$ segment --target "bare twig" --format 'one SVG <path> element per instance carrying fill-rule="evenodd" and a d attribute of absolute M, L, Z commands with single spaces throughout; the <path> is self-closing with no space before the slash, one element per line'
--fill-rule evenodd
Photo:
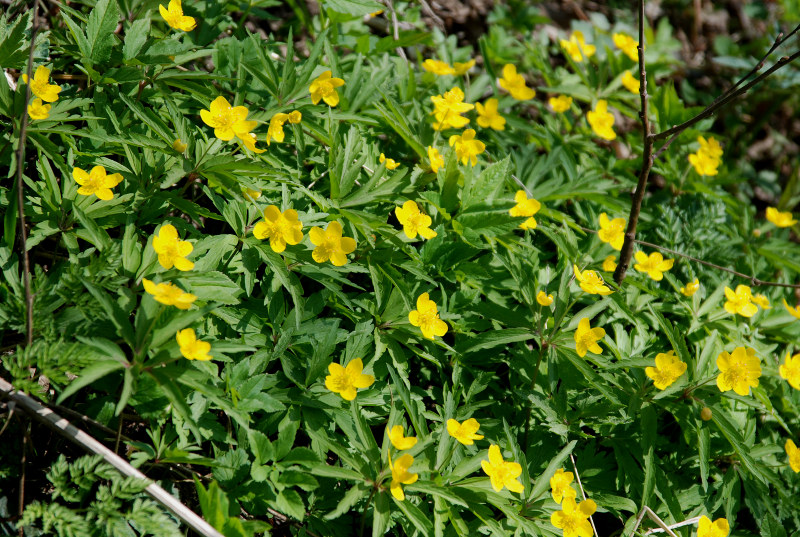
<path fill-rule="evenodd" d="M 25 488 L 26 476 L 27 456 L 30 425 L 30 421 L 27 421 L 23 426 L 21 454 L 21 463 L 20 481 L 18 495 L 19 500 L 18 513 L 21 518 L 23 514 L 25 506 Z M 24 537 L 24 530 L 23 526 L 19 526 L 19 537 Z"/>
<path fill-rule="evenodd" d="M 640 512 L 630 535 L 633 536 L 640 525 L 645 515 L 646 515 L 660 527 L 658 528 L 651 529 L 645 532 L 645 535 L 656 533 L 665 532 L 672 537 L 677 537 L 671 530 L 676 528 L 694 524 L 698 522 L 701 517 L 693 517 L 678 523 L 670 525 L 668 525 L 651 509 L 645 505 Z"/>
<path fill-rule="evenodd" d="M 574 456 L 571 452 L 570 457 L 573 467 L 574 472 L 584 501 L 587 497 L 585 491 L 583 487 L 577 467 Z M 594 531 L 593 536 L 600 537 L 595 526 L 592 516 L 590 514 L 589 519 L 591 524 Z"/>
<path fill-rule="evenodd" d="M 399 41 L 399 25 L 397 15 L 392 0 L 384 0 L 391 13 L 391 17 L 393 33 L 392 33 L 394 41 Z M 405 52 L 401 46 L 397 46 L 395 50 L 400 57 L 408 62 L 408 59 Z"/>

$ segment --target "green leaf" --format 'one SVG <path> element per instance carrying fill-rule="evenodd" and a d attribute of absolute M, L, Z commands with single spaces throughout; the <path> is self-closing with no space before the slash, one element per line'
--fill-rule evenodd
<path fill-rule="evenodd" d="M 534 481 L 534 485 L 528 498 L 529 502 L 537 500 L 541 494 L 547 490 L 549 486 L 549 480 L 557 470 L 572 452 L 578 440 L 572 440 L 552 459 L 544 471 Z"/>
<path fill-rule="evenodd" d="M 394 503 L 404 515 L 406 519 L 410 521 L 417 529 L 421 535 L 431 535 L 433 532 L 433 525 L 429 518 L 415 505 L 408 501 L 397 501 L 395 498 Z"/>
<path fill-rule="evenodd" d="M 99 63 L 109 60 L 111 53 L 111 49 L 116 43 L 116 38 L 114 33 L 119 19 L 119 12 L 116 0 L 98 0 L 90 14 L 88 20 L 86 35 L 89 50 L 88 59 L 95 63 Z"/>
<path fill-rule="evenodd" d="M 98 250 L 102 251 L 111 246 L 111 239 L 107 232 L 98 226 L 92 218 L 87 217 L 85 213 L 75 205 L 72 206 L 73 213 L 78 221 L 81 225 L 83 229 L 77 229 L 76 232 L 80 238 L 86 240 L 96 247 Z"/>
<path fill-rule="evenodd" d="M 272 251 L 269 245 L 258 242 L 256 238 L 249 238 L 246 243 L 258 250 L 262 258 L 269 266 L 273 275 L 277 278 L 281 285 L 289 291 L 295 307 L 295 315 L 296 327 L 299 328 L 301 321 L 304 316 L 304 308 L 305 300 L 303 294 L 303 289 L 299 279 L 295 274 L 290 273 L 282 257 L 278 254 Z"/>
<path fill-rule="evenodd" d="M 115 359 L 110 360 L 104 360 L 93 364 L 82 370 L 76 379 L 74 380 L 62 391 L 57 400 L 59 404 L 69 397 L 70 395 L 115 371 L 125 368 L 126 363 Z"/>
<path fill-rule="evenodd" d="M 238 298 L 243 292 L 239 285 L 234 282 L 227 276 L 221 272 L 213 271 L 208 271 L 200 273 L 191 272 L 181 276 L 181 280 L 188 282 L 192 294 L 194 294 L 201 300 L 209 302 L 217 302 L 225 304 L 237 304 L 241 301 Z"/>
<path fill-rule="evenodd" d="M 285 489 L 279 493 L 276 502 L 276 506 L 277 510 L 300 521 L 304 520 L 305 514 L 305 506 L 299 493 L 293 489 Z"/>
<path fill-rule="evenodd" d="M 100 304 L 103 308 L 110 319 L 117 329 L 120 336 L 133 348 L 135 339 L 133 326 L 131 324 L 129 316 L 120 306 L 117 302 L 111 299 L 105 290 L 97 287 L 95 285 L 84 280 L 83 284 Z"/>
<path fill-rule="evenodd" d="M 503 160 L 490 165 L 482 171 L 480 175 L 476 178 L 471 174 L 465 174 L 465 183 L 462 195 L 462 203 L 464 211 L 467 207 L 477 203 L 490 204 L 493 202 L 496 195 L 503 189 L 506 182 L 511 175 L 510 168 L 510 157 L 506 156 Z"/>
<path fill-rule="evenodd" d="M 150 29 L 150 17 L 144 17 L 142 18 L 137 18 L 129 27 L 126 32 L 123 47 L 123 56 L 125 60 L 130 60 L 135 58 L 143 49 L 148 37 Z"/>
<path fill-rule="evenodd" d="M 338 13 L 350 15 L 354 17 L 361 17 L 384 9 L 384 6 L 372 0 L 323 0 L 323 4 L 325 8 L 332 10 Z"/>
<path fill-rule="evenodd" d="M 390 511 L 389 507 L 390 503 L 389 497 L 387 492 L 377 492 L 375 496 L 373 503 L 372 537 L 384 537 L 390 521 Z"/>
<path fill-rule="evenodd" d="M 657 417 L 653 405 L 647 405 L 641 409 L 641 427 L 642 431 L 641 442 L 643 452 L 644 468 L 645 475 L 641 505 L 643 507 L 649 504 L 655 488 L 655 474 L 656 468 L 655 447 L 655 443 L 657 431 Z"/>
<path fill-rule="evenodd" d="M 33 11 L 29 10 L 21 16 L 16 16 L 13 21 L 9 21 L 10 14 L 10 10 L 0 16 L 0 57 L 3 68 L 13 68 L 25 71 L 29 54 L 30 42 L 25 35 L 31 24 Z"/>

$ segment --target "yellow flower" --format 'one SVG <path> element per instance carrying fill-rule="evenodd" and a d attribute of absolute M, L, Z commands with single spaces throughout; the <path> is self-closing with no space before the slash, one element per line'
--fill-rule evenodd
<path fill-rule="evenodd" d="M 584 357 L 588 351 L 598 354 L 602 354 L 602 349 L 597 342 L 603 338 L 606 333 L 604 329 L 600 327 L 591 328 L 589 318 L 582 318 L 579 323 L 575 333 L 574 338 L 576 345 L 576 351 L 580 357 Z"/>
<path fill-rule="evenodd" d="M 145 291 L 152 296 L 158 302 L 167 305 L 174 306 L 182 310 L 188 310 L 197 297 L 193 294 L 187 293 L 178 287 L 170 283 L 163 283 L 155 284 L 150 280 L 144 278 L 143 283 Z"/>
<path fill-rule="evenodd" d="M 456 70 L 447 63 L 439 60 L 430 59 L 426 59 L 422 64 L 424 70 L 435 74 L 439 76 L 448 75 L 452 75 L 456 74 Z"/>
<path fill-rule="evenodd" d="M 54 102 L 58 100 L 58 94 L 61 90 L 60 85 L 49 84 L 50 69 L 40 64 L 34 73 L 33 79 L 30 84 L 30 90 L 34 95 L 43 101 L 50 102 Z M 22 81 L 27 84 L 29 81 L 27 74 L 22 74 Z"/>
<path fill-rule="evenodd" d="M 755 356 L 755 350 L 751 348 L 737 347 L 732 354 L 724 351 L 719 354 L 716 362 L 720 372 L 716 382 L 721 393 L 732 389 L 738 394 L 744 396 L 748 395 L 750 387 L 758 387 L 761 374 L 761 368 L 758 357 Z"/>
<path fill-rule="evenodd" d="M 704 153 L 712 158 L 719 159 L 723 156 L 723 151 L 721 147 L 718 142 L 715 138 L 711 137 L 707 140 L 703 137 L 699 136 L 697 140 L 700 146 L 699 151 Z"/>
<path fill-rule="evenodd" d="M 421 329 L 423 336 L 428 339 L 434 339 L 434 336 L 443 337 L 448 330 L 447 324 L 439 318 L 437 305 L 429 298 L 429 294 L 425 292 L 418 297 L 416 304 L 417 309 L 409 312 L 409 320 L 410 324 Z"/>
<path fill-rule="evenodd" d="M 474 105 L 463 102 L 465 97 L 463 92 L 459 87 L 455 87 L 441 95 L 429 97 L 434 105 L 434 110 L 431 114 L 436 120 L 433 125 L 433 128 L 440 131 L 449 128 L 462 128 L 469 123 L 469 119 L 460 115 L 473 109 Z"/>
<path fill-rule="evenodd" d="M 480 427 L 479 423 L 475 418 L 470 418 L 461 423 L 454 419 L 449 419 L 447 422 L 447 428 L 448 434 L 459 442 L 464 445 L 473 445 L 475 440 L 481 440 L 485 436 L 476 434 Z"/>
<path fill-rule="evenodd" d="M 278 142 L 283 142 L 285 138 L 285 134 L 283 128 L 284 123 L 289 119 L 289 115 L 284 113 L 275 113 L 270 120 L 266 137 L 266 141 L 269 147 L 272 139 Z"/>
<path fill-rule="evenodd" d="M 577 265 L 573 264 L 574 274 L 580 285 L 581 289 L 590 294 L 610 295 L 613 292 L 604 282 L 602 278 L 593 270 L 580 271 Z"/>
<path fill-rule="evenodd" d="M 513 64 L 506 64 L 503 69 L 503 77 L 498 80 L 498 85 L 502 88 L 509 92 L 512 97 L 517 100 L 528 100 L 533 98 L 536 94 L 535 90 L 527 87 L 523 76 L 518 74 L 516 68 Z"/>
<path fill-rule="evenodd" d="M 385 163 L 385 167 L 389 170 L 393 170 L 399 167 L 401 164 L 397 162 L 393 159 L 385 157 L 384 153 L 381 153 L 379 159 L 379 163 Z"/>
<path fill-rule="evenodd" d="M 193 245 L 187 241 L 179 240 L 176 228 L 170 224 L 165 224 L 161 226 L 158 234 L 153 237 L 152 245 L 155 251 L 158 255 L 159 262 L 164 269 L 171 269 L 173 266 L 180 271 L 189 271 L 194 267 L 194 263 L 185 259 L 193 250 Z"/>
<path fill-rule="evenodd" d="M 674 264 L 674 259 L 664 259 L 660 252 L 652 252 L 649 256 L 642 251 L 635 252 L 635 259 L 637 262 L 633 267 L 638 271 L 647 273 L 650 278 L 656 281 L 661 281 L 663 278 L 663 273 L 671 269 Z"/>
<path fill-rule="evenodd" d="M 602 269 L 607 272 L 614 272 L 617 266 L 616 257 L 613 255 L 608 255 L 604 260 L 602 265 Z"/>
<path fill-rule="evenodd" d="M 41 98 L 35 98 L 27 108 L 30 118 L 34 120 L 43 120 L 48 118 L 51 108 L 51 104 L 44 104 Z"/>
<path fill-rule="evenodd" d="M 269 238 L 271 249 L 278 254 L 284 251 L 287 244 L 292 245 L 298 244 L 303 240 L 302 227 L 303 223 L 298 220 L 298 214 L 294 209 L 289 209 L 281 213 L 278 207 L 274 205 L 269 205 L 263 212 L 264 219 L 256 224 L 253 230 L 254 237 L 262 240 Z"/>
<path fill-rule="evenodd" d="M 700 519 L 698 523 L 698 528 L 697 537 L 727 537 L 730 531 L 729 524 L 725 518 L 721 518 L 716 520 L 712 523 L 710 519 L 704 515 Z"/>
<path fill-rule="evenodd" d="M 791 439 L 787 439 L 785 446 L 785 450 L 789 459 L 789 463 L 792 470 L 796 473 L 800 472 L 800 450 Z"/>
<path fill-rule="evenodd" d="M 242 134 L 241 136 L 238 135 L 243 144 L 247 149 L 256 153 L 262 153 L 266 151 L 262 149 L 256 148 L 257 136 L 251 132 Z"/>
<path fill-rule="evenodd" d="M 726 286 L 724 291 L 727 300 L 724 306 L 725 310 L 731 314 L 738 314 L 747 317 L 752 317 L 758 311 L 758 307 L 751 302 L 752 296 L 750 287 L 745 285 L 739 284 L 736 289 L 735 292 Z"/>
<path fill-rule="evenodd" d="M 469 161 L 473 167 L 478 162 L 477 156 L 485 151 L 485 144 L 475 138 L 476 131 L 473 129 L 468 129 L 463 132 L 463 135 L 452 135 L 449 139 L 449 146 L 455 146 L 455 154 L 465 166 Z"/>
<path fill-rule="evenodd" d="M 177 139 L 172 143 L 172 148 L 179 153 L 181 153 L 185 152 L 188 146 L 188 144 L 182 142 L 181 139 Z"/>
<path fill-rule="evenodd" d="M 309 88 L 313 104 L 318 104 L 321 99 L 331 107 L 335 107 L 339 102 L 339 95 L 335 88 L 339 87 L 345 84 L 344 80 L 340 78 L 332 78 L 332 72 L 328 70 L 317 77 L 311 84 Z"/>
<path fill-rule="evenodd" d="M 302 120 L 302 114 L 299 110 L 294 110 L 288 114 L 288 119 L 289 123 L 294 124 L 299 124 Z"/>
<path fill-rule="evenodd" d="M 217 138 L 224 141 L 229 141 L 235 136 L 243 140 L 246 136 L 250 137 L 250 132 L 258 123 L 254 121 L 247 121 L 248 109 L 243 106 L 232 107 L 225 97 L 220 96 L 210 103 L 209 110 L 200 110 L 201 120 L 207 125 L 214 128 L 214 133 Z"/>
<path fill-rule="evenodd" d="M 612 37 L 614 44 L 635 62 L 638 62 L 638 42 L 633 39 L 633 37 L 623 33 L 614 33 Z"/>
<path fill-rule="evenodd" d="M 418 438 L 411 436 L 406 438 L 403 433 L 403 427 L 400 425 L 394 425 L 387 433 L 392 445 L 398 450 L 407 450 L 417 444 Z"/>
<path fill-rule="evenodd" d="M 610 244 L 613 249 L 620 251 L 624 243 L 626 220 L 622 218 L 609 219 L 606 213 L 600 213 L 599 220 L 600 229 L 598 235 L 602 242 Z"/>
<path fill-rule="evenodd" d="M 587 112 L 587 119 L 592 129 L 596 135 L 606 140 L 614 140 L 616 137 L 613 127 L 615 120 L 614 116 L 607 111 L 607 100 L 598 100 L 595 110 Z"/>
<path fill-rule="evenodd" d="M 456 75 L 460 76 L 466 73 L 475 65 L 476 61 L 474 58 L 466 62 L 454 62 L 454 70 Z"/>
<path fill-rule="evenodd" d="M 563 537 L 592 537 L 593 531 L 589 518 L 596 510 L 596 503 L 590 499 L 585 500 L 577 504 L 574 498 L 564 498 L 562 504 L 562 510 L 554 512 L 551 516 L 551 521 L 552 525 L 563 530 Z"/>
<path fill-rule="evenodd" d="M 790 227 L 798 222 L 794 219 L 792 213 L 788 211 L 786 212 L 780 212 L 776 207 L 768 207 L 766 210 L 766 217 L 768 221 L 781 228 Z"/>
<path fill-rule="evenodd" d="M 699 281 L 697 277 L 691 282 L 687 282 L 685 286 L 680 288 L 680 292 L 685 296 L 690 297 L 696 293 L 699 288 Z"/>
<path fill-rule="evenodd" d="M 410 239 L 414 239 L 418 234 L 425 239 L 430 239 L 437 236 L 436 232 L 430 229 L 432 221 L 431 217 L 422 213 L 421 212 L 416 202 L 412 200 L 408 200 L 400 207 L 395 207 L 395 214 L 403 228 L 405 235 Z"/>
<path fill-rule="evenodd" d="M 522 469 L 520 463 L 504 461 L 499 446 L 492 444 L 488 451 L 488 460 L 481 460 L 481 466 L 484 471 L 490 478 L 492 487 L 497 493 L 505 487 L 511 492 L 520 493 L 524 492 L 524 487 L 517 478 L 521 475 Z"/>
<path fill-rule="evenodd" d="M 752 302 L 754 303 L 763 309 L 771 309 L 771 306 L 769 300 L 764 294 L 758 294 L 752 297 Z"/>
<path fill-rule="evenodd" d="M 78 194 L 89 196 L 94 194 L 101 200 L 107 201 L 113 199 L 113 193 L 110 189 L 118 185 L 123 179 L 120 173 L 116 173 L 107 175 L 104 166 L 94 166 L 89 173 L 80 168 L 76 167 L 73 170 L 73 177 L 77 184 L 82 185 L 78 190 Z"/>
<path fill-rule="evenodd" d="M 393 464 L 390 456 L 389 462 L 392 475 L 392 479 L 390 485 L 390 490 L 392 495 L 396 500 L 401 501 L 405 500 L 405 495 L 401 485 L 404 484 L 412 484 L 418 480 L 418 474 L 409 472 L 408 470 L 414 462 L 414 458 L 408 454 L 404 454 Z"/>
<path fill-rule="evenodd" d="M 584 57 L 588 58 L 594 55 L 596 48 L 594 45 L 588 45 L 585 43 L 583 34 L 579 31 L 574 31 L 568 40 L 560 40 L 560 44 L 567 54 L 576 62 L 582 62 Z"/>
<path fill-rule="evenodd" d="M 553 500 L 560 505 L 563 499 L 568 498 L 574 499 L 576 496 L 576 491 L 570 485 L 574 477 L 571 472 L 566 472 L 563 468 L 559 468 L 555 473 L 549 482 L 550 482 Z"/>
<path fill-rule="evenodd" d="M 625 71 L 622 77 L 621 81 L 623 86 L 629 91 L 635 94 L 639 94 L 640 90 L 640 81 L 629 71 Z"/>
<path fill-rule="evenodd" d="M 703 176 L 713 176 L 719 174 L 717 169 L 721 163 L 719 159 L 714 158 L 703 152 L 699 152 L 690 154 L 688 157 L 689 163 L 693 166 L 697 173 Z"/>
<path fill-rule="evenodd" d="M 510 216 L 519 217 L 527 217 L 529 218 L 518 226 L 523 229 L 535 229 L 537 226 L 537 222 L 533 216 L 541 209 L 541 203 L 537 200 L 533 198 L 528 198 L 524 190 L 518 190 L 515 195 L 514 199 L 517 204 L 509 210 Z"/>
<path fill-rule="evenodd" d="M 548 295 L 543 291 L 540 290 L 537 295 L 536 299 L 538 304 L 545 307 L 549 306 L 553 303 L 554 299 L 552 294 Z"/>
<path fill-rule="evenodd" d="M 574 98 L 563 95 L 559 95 L 561 96 L 552 97 L 548 99 L 549 104 L 553 111 L 557 113 L 561 113 L 565 112 L 570 109 Z"/>
<path fill-rule="evenodd" d="M 790 314 L 796 318 L 800 319 L 800 304 L 797 305 L 799 306 L 793 307 L 789 306 L 785 299 L 783 299 L 783 303 L 786 309 Z"/>
<path fill-rule="evenodd" d="M 334 221 L 329 223 L 325 231 L 315 225 L 309 232 L 309 238 L 312 244 L 316 246 L 312 253 L 312 257 L 316 263 L 323 263 L 330 260 L 333 265 L 338 266 L 344 266 L 347 262 L 347 255 L 353 252 L 356 247 L 356 243 L 355 239 L 348 237 L 342 237 L 342 227 L 339 222 Z"/>
<path fill-rule="evenodd" d="M 793 355 L 792 357 L 788 351 L 783 364 L 779 366 L 779 373 L 782 378 L 788 381 L 793 388 L 800 390 L 800 354 Z"/>
<path fill-rule="evenodd" d="M 325 381 L 326 388 L 333 392 L 338 394 L 345 400 L 351 401 L 356 398 L 357 389 L 362 388 L 367 388 L 373 384 L 375 379 L 374 376 L 363 374 L 363 363 L 361 358 L 356 358 L 348 363 L 346 367 L 336 363 L 329 364 L 328 368 L 330 375 L 326 376 Z"/>
<path fill-rule="evenodd" d="M 192 31 L 196 26 L 195 18 L 188 16 L 184 16 L 182 11 L 181 0 L 169 0 L 168 9 L 161 5 L 159 5 L 159 9 L 160 13 L 169 26 L 175 29 L 183 31 Z"/>
<path fill-rule="evenodd" d="M 490 128 L 501 131 L 505 129 L 506 120 L 498 111 L 498 100 L 494 98 L 491 98 L 486 101 L 485 105 L 478 103 L 475 104 L 476 110 L 478 112 L 479 116 L 477 120 L 478 125 L 484 128 Z"/>
<path fill-rule="evenodd" d="M 437 173 L 440 167 L 444 166 L 445 163 L 444 158 L 437 149 L 431 146 L 428 146 L 427 151 L 430 163 L 431 169 L 435 173 Z"/>
<path fill-rule="evenodd" d="M 202 341 L 198 341 L 194 330 L 189 328 L 178 331 L 176 334 L 176 339 L 179 345 L 181 354 L 186 358 L 190 360 L 207 361 L 213 359 L 208 353 L 211 347 L 210 343 Z"/>
<path fill-rule="evenodd" d="M 655 361 L 655 367 L 647 367 L 645 370 L 646 375 L 654 381 L 654 386 L 660 390 L 664 390 L 676 381 L 687 370 L 687 364 L 678 359 L 673 350 L 668 351 L 670 352 L 657 354 Z"/>

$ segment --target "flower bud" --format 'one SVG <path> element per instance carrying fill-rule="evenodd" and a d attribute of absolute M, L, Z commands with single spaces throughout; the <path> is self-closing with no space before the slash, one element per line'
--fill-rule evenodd
<path fill-rule="evenodd" d="M 182 143 L 181 139 L 177 139 L 172 143 L 172 148 L 176 151 L 180 153 L 182 153 L 187 149 L 188 145 L 189 144 Z"/>
<path fill-rule="evenodd" d="M 710 421 L 712 418 L 712 411 L 709 407 L 704 407 L 701 411 L 700 415 L 702 420 L 705 421 Z"/>

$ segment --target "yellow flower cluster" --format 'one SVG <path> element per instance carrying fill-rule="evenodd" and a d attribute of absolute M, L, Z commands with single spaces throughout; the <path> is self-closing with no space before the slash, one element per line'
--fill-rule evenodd
<path fill-rule="evenodd" d="M 31 119 L 36 120 L 43 120 L 48 118 L 52 105 L 43 103 L 51 103 L 57 101 L 59 97 L 58 95 L 62 89 L 59 85 L 49 83 L 51 70 L 43 65 L 39 65 L 33 75 L 33 79 L 29 81 L 28 74 L 22 74 L 22 79 L 24 83 L 30 82 L 30 91 L 35 97 L 28 106 L 27 110 Z"/>
<path fill-rule="evenodd" d="M 474 59 L 462 63 L 460 62 L 455 62 L 452 67 L 446 62 L 440 60 L 430 59 L 426 59 L 422 64 L 423 69 L 438 76 L 453 75 L 459 76 L 468 72 L 476 63 Z"/>
<path fill-rule="evenodd" d="M 595 513 L 597 506 L 593 500 L 585 499 L 578 504 L 576 500 L 577 492 L 571 485 L 574 477 L 572 473 L 559 468 L 550 479 L 551 493 L 553 499 L 556 503 L 561 504 L 561 511 L 554 512 L 551 516 L 551 524 L 557 528 L 562 529 L 564 537 L 592 537 L 593 531 L 589 517 Z"/>
<path fill-rule="evenodd" d="M 688 158 L 690 163 L 694 168 L 698 174 L 705 176 L 712 176 L 717 175 L 723 151 L 718 142 L 712 137 L 707 140 L 700 135 L 697 140 L 700 146 L 697 152 L 690 154 Z"/>

